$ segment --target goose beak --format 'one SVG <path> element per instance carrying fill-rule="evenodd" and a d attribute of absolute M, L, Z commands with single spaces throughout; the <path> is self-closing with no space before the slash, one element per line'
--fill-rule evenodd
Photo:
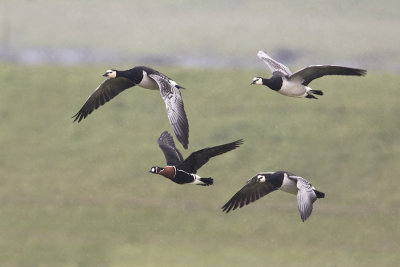
<path fill-rule="evenodd" d="M 249 85 L 254 85 L 255 83 L 255 81 L 251 81 L 253 82 Z"/>
<path fill-rule="evenodd" d="M 101 76 L 108 77 L 108 74 L 106 73 Z"/>

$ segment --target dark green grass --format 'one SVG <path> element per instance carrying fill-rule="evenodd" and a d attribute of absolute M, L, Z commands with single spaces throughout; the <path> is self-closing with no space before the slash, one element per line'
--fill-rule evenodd
<path fill-rule="evenodd" d="M 400 79 L 392 75 L 369 73 L 365 78 L 349 77 L 326 77 L 311 83 L 311 87 L 326 92 L 318 101 L 284 97 L 263 87 L 249 85 L 254 76 L 269 76 L 265 71 L 180 69 L 176 68 L 157 68 L 187 88 L 182 93 L 190 125 L 190 142 L 188 151 L 177 145 L 185 157 L 195 150 L 244 138 L 244 143 L 240 148 L 211 160 L 197 174 L 216 179 L 212 187 L 180 186 L 147 172 L 154 165 L 163 165 L 165 161 L 156 141 L 162 130 L 171 131 L 162 100 L 158 92 L 135 88 L 128 90 L 99 109 L 78 125 L 71 118 L 101 81 L 101 75 L 107 67 L 26 67 L 3 65 L 0 72 L 2 91 L 0 102 L 0 171 L 0 262 L 6 266 L 246 266 L 254 265 L 303 266 L 393 266 L 398 263 L 400 204 L 398 172 L 400 167 L 398 84 Z M 306 178 L 319 190 L 326 193 L 326 198 L 316 201 L 312 216 L 303 224 L 300 219 L 295 196 L 276 191 L 249 206 L 225 215 L 219 209 L 247 180 L 259 171 L 273 171 L 282 169 L 291 171 Z"/>

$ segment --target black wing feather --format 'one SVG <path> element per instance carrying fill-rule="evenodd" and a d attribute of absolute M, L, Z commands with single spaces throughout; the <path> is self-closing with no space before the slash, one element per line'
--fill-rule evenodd
<path fill-rule="evenodd" d="M 238 147 L 243 143 L 242 139 L 233 142 L 213 147 L 201 149 L 201 150 L 194 152 L 183 162 L 179 165 L 177 166 L 178 168 L 190 173 L 196 173 L 196 171 L 206 163 L 207 163 L 210 158 L 227 152 L 237 148 Z"/>
<path fill-rule="evenodd" d="M 126 78 L 122 77 L 113 78 L 107 79 L 97 87 L 95 91 L 91 94 L 85 103 L 82 107 L 72 118 L 75 118 L 73 122 L 77 121 L 79 122 L 85 118 L 96 109 L 104 104 L 109 101 L 123 91 L 135 85 L 132 81 Z"/>
<path fill-rule="evenodd" d="M 257 200 L 271 192 L 272 192 L 278 189 L 270 183 L 266 182 L 258 182 L 257 175 L 247 181 L 246 185 L 241 188 L 222 208 L 223 211 L 227 213 L 232 210 L 234 210 L 238 208 L 242 208 L 244 206 L 256 201 Z"/>
<path fill-rule="evenodd" d="M 297 81 L 301 81 L 302 84 L 306 86 L 313 80 L 327 75 L 335 75 L 358 76 L 362 76 L 366 75 L 367 70 L 345 67 L 340 66 L 324 65 L 313 65 L 304 68 L 296 72 L 289 77 L 289 80 Z"/>

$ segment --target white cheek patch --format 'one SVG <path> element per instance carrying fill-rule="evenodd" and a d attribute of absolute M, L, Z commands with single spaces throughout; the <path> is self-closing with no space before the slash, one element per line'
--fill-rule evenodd
<path fill-rule="evenodd" d="M 265 182 L 266 181 L 265 176 L 260 175 L 257 177 L 259 180 L 259 182 Z"/>
<path fill-rule="evenodd" d="M 256 77 L 256 78 L 253 79 L 253 83 L 257 85 L 262 85 L 262 80 L 261 79 Z"/>
<path fill-rule="evenodd" d="M 106 70 L 107 78 L 116 78 L 116 71 L 111 70 L 107 70 L 107 72 Z"/>

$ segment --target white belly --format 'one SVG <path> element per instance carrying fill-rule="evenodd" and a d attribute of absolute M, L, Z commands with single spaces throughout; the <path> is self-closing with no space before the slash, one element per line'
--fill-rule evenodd
<path fill-rule="evenodd" d="M 146 72 L 144 70 L 143 72 L 143 78 L 141 82 L 138 85 L 144 88 L 154 90 L 159 90 L 158 84 L 152 79 L 148 77 Z"/>
<path fill-rule="evenodd" d="M 304 86 L 300 84 L 283 79 L 282 87 L 281 88 L 278 92 L 284 95 L 294 97 L 303 97 L 307 95 L 307 91 L 311 90 L 311 88 Z"/>
<path fill-rule="evenodd" d="M 295 180 L 289 179 L 286 173 L 285 172 L 283 182 L 280 188 L 280 190 L 293 194 L 297 194 L 298 189 L 297 188 L 297 181 Z"/>

